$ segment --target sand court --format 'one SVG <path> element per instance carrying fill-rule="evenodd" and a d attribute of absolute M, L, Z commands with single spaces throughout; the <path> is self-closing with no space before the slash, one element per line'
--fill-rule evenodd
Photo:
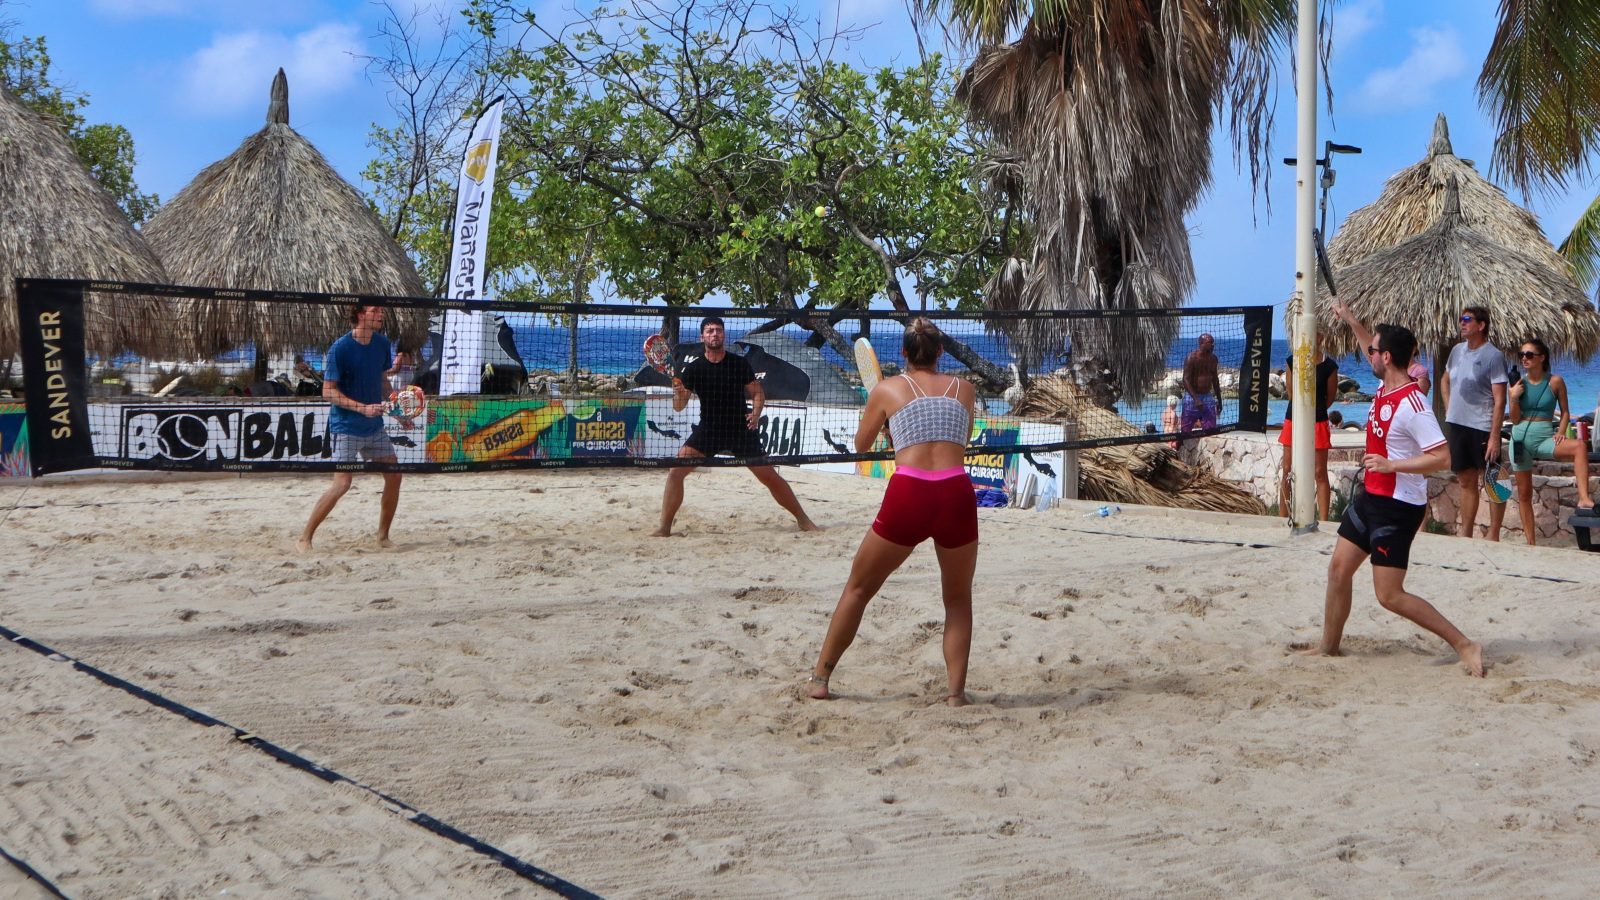
<path fill-rule="evenodd" d="M 881 482 L 786 469 L 807 511 L 829 531 L 802 535 L 748 472 L 717 469 L 692 476 L 675 538 L 652 539 L 663 474 L 612 470 L 407 478 L 389 552 L 370 546 L 381 479 L 360 476 L 304 557 L 291 544 L 325 477 L 85 482 L 0 488 L 0 624 L 295 751 L 602 896 L 1219 896 L 1240 893 L 1348 897 L 1408 892 L 1585 896 L 1600 879 L 1600 565 L 1572 552 L 1420 536 L 1408 585 L 1485 644 L 1493 667 L 1485 681 L 1463 677 L 1445 645 L 1378 607 L 1363 569 L 1342 660 L 1299 658 L 1286 644 L 1316 636 L 1332 530 L 1296 539 L 1276 520 L 1138 509 L 1104 520 L 1075 510 L 982 510 L 969 709 L 944 707 L 937 566 L 926 546 L 884 587 L 833 680 L 834 702 L 798 700 L 852 555 L 881 498 Z M 0 677 L 10 698 L 0 730 L 8 786 L 0 794 L 0 844 L 77 898 L 159 893 L 542 896 L 541 888 L 384 810 L 370 795 L 314 778 L 9 643 L 0 647 Z"/>

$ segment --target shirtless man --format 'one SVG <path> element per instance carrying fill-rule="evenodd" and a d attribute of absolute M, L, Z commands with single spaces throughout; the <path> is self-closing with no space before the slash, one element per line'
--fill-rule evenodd
<path fill-rule="evenodd" d="M 724 322 L 720 317 L 710 316 L 702 321 L 701 330 L 704 355 L 684 366 L 674 384 L 673 410 L 684 410 L 692 394 L 700 398 L 701 420 L 677 454 L 681 458 L 709 457 L 723 453 L 746 458 L 758 458 L 765 455 L 757 430 L 766 395 L 750 364 L 742 357 L 727 352 Z M 806 515 L 792 488 L 773 466 L 753 464 L 748 468 L 786 511 L 793 515 L 801 532 L 822 530 Z M 697 467 L 685 466 L 670 469 L 664 492 L 659 526 L 652 536 L 668 537 L 684 496 L 684 481 Z"/>
<path fill-rule="evenodd" d="M 1197 429 L 1208 429 L 1216 427 L 1222 398 L 1217 358 L 1214 352 L 1214 338 L 1208 333 L 1199 335 L 1197 348 L 1186 357 L 1182 377 L 1182 381 L 1185 392 L 1180 428 L 1184 432 Z"/>
<path fill-rule="evenodd" d="M 1351 609 L 1353 577 L 1370 556 L 1374 591 L 1381 606 L 1442 638 L 1454 649 L 1465 672 L 1479 678 L 1485 674 L 1481 646 L 1464 635 L 1429 602 L 1407 591 L 1404 584 L 1413 540 L 1426 513 L 1428 473 L 1440 470 L 1450 461 L 1446 440 L 1422 392 L 1406 372 L 1416 350 L 1416 339 L 1409 330 L 1393 325 L 1378 325 L 1373 343 L 1365 348 L 1372 369 L 1382 382 L 1368 418 L 1362 490 L 1346 508 L 1328 569 L 1323 632 L 1318 644 L 1296 644 L 1293 648 L 1307 655 L 1339 656 L 1344 627 Z"/>

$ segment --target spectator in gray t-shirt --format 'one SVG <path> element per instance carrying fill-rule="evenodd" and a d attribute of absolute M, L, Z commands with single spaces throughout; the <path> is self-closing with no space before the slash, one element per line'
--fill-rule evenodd
<path fill-rule="evenodd" d="M 1450 449 L 1451 467 L 1460 486 L 1460 522 L 1456 534 L 1474 538 L 1481 476 L 1487 463 L 1498 460 L 1507 393 L 1507 374 L 1504 354 L 1489 341 L 1490 315 L 1484 307 L 1467 307 L 1460 318 L 1460 331 L 1464 341 L 1452 347 L 1439 387 L 1446 406 L 1447 437 Z M 1488 539 L 1498 541 L 1505 509 L 1504 504 L 1491 504 Z"/>
<path fill-rule="evenodd" d="M 1467 343 L 1456 344 L 1450 352 L 1446 372 L 1450 388 L 1446 416 L 1448 422 L 1487 432 L 1494 431 L 1495 414 L 1503 409 L 1503 404 L 1497 403 L 1495 386 L 1506 385 L 1508 381 L 1506 361 L 1502 352 L 1490 342 L 1486 341 L 1474 349 Z"/>

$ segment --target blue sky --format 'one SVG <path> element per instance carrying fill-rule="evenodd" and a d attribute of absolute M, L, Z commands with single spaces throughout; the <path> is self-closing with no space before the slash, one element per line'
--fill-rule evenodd
<path fill-rule="evenodd" d="M 90 95 L 89 120 L 125 124 L 136 139 L 140 187 L 169 198 L 204 166 L 228 153 L 262 124 L 271 76 L 282 65 L 290 78 L 292 125 L 321 149 L 340 173 L 357 184 L 370 153 L 366 140 L 370 123 L 390 121 L 384 86 L 359 57 L 379 52 L 378 28 L 385 15 L 380 4 L 360 0 L 0 0 L 0 19 L 15 20 L 18 34 L 47 36 L 56 76 Z M 1364 147 L 1364 154 L 1339 158 L 1330 222 L 1376 198 L 1385 177 L 1422 157 L 1436 113 L 1447 114 L 1457 154 L 1486 166 L 1492 144 L 1490 124 L 1479 108 L 1474 87 L 1491 36 L 1498 0 L 1344 0 L 1335 15 L 1333 77 L 1335 113 L 1323 112 L 1318 137 Z M 1270 188 L 1271 214 L 1259 198 L 1253 204 L 1248 178 L 1233 171 L 1231 147 L 1218 141 L 1214 186 L 1191 220 L 1197 275 L 1196 305 L 1279 303 L 1292 289 L 1293 170 L 1277 165 Z M 880 66 L 915 60 L 916 49 L 903 0 L 804 0 L 796 5 L 810 17 L 868 27 L 865 39 L 835 54 L 857 65 Z M 1529 204 L 1557 242 L 1600 188 L 1592 181 L 1560 196 L 1531 198 Z M 1281 83 L 1271 159 L 1294 155 L 1294 115 L 1292 82 Z M 536 5 L 545 21 L 559 21 L 566 3 L 548 0 Z M 393 0 L 401 8 L 441 6 L 445 0 Z"/>

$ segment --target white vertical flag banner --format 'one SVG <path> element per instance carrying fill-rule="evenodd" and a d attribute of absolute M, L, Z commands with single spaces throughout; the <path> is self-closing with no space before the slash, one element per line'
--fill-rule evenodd
<path fill-rule="evenodd" d="M 468 141 L 458 184 L 458 197 L 452 233 L 452 248 L 449 270 L 448 299 L 483 300 L 487 239 L 501 122 L 502 99 L 498 98 L 486 107 L 475 123 Z M 482 313 L 451 310 L 445 316 L 440 365 L 440 395 L 480 392 L 485 334 Z"/>

